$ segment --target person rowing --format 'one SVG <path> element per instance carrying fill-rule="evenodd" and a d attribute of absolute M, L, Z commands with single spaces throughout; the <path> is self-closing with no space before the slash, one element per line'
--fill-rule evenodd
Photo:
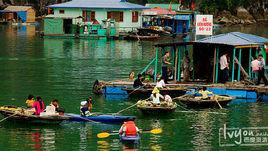
<path fill-rule="evenodd" d="M 136 126 L 134 121 L 133 120 L 129 120 L 129 121 L 124 122 L 120 129 L 119 130 L 119 135 L 127 137 L 133 137 L 138 136 L 139 130 L 137 126 Z"/>
<path fill-rule="evenodd" d="M 208 88 L 204 86 L 201 90 L 198 91 L 199 94 L 201 94 L 201 97 L 198 96 L 198 97 L 195 98 L 202 99 L 207 99 L 214 94 L 206 89 Z"/>
<path fill-rule="evenodd" d="M 92 97 L 90 97 L 85 101 L 83 101 L 79 104 L 81 105 L 80 108 L 80 114 L 83 116 L 88 116 L 92 114 L 90 113 L 92 109 Z"/>
<path fill-rule="evenodd" d="M 160 99 L 164 99 L 164 98 L 160 93 L 159 89 L 158 89 L 156 86 L 153 90 L 151 95 L 149 99 L 151 100 L 153 104 L 160 104 Z"/>

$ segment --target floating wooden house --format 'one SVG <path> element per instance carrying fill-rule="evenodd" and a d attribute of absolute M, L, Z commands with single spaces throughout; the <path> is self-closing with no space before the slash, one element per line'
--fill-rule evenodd
<path fill-rule="evenodd" d="M 227 95 L 243 99 L 251 99 L 251 102 L 256 102 L 256 100 L 264 101 L 268 101 L 268 86 L 247 85 L 250 83 L 242 84 L 234 82 L 244 79 L 248 81 L 252 78 L 251 65 L 252 57 L 256 56 L 261 53 L 266 61 L 268 61 L 266 48 L 268 44 L 268 39 L 266 38 L 254 35 L 237 32 L 228 33 L 212 36 L 194 41 L 190 42 L 185 42 L 163 43 L 155 45 L 155 56 L 151 61 L 140 73 L 146 75 L 148 69 L 153 69 L 153 76 L 150 71 L 149 75 L 153 77 L 155 83 L 158 74 L 161 74 L 162 63 L 161 59 L 165 52 L 169 51 L 171 55 L 170 60 L 171 64 L 169 68 L 170 70 L 169 82 L 168 87 L 191 89 L 196 89 L 205 86 L 215 94 L 222 95 Z M 230 57 L 229 78 L 230 83 L 222 84 L 217 84 L 219 81 L 219 60 L 221 55 L 226 52 L 227 51 Z M 117 94 L 126 95 L 125 87 L 132 87 L 133 82 L 119 81 L 121 82 L 110 82 L 112 81 L 102 84 L 103 89 L 103 93 L 110 94 Z M 191 80 L 186 82 L 182 82 L 182 72 L 181 68 L 183 64 L 183 57 L 187 51 L 191 59 L 191 65 L 193 69 L 191 73 Z"/>
<path fill-rule="evenodd" d="M 98 36 L 114 36 L 119 32 L 125 32 L 134 30 L 137 28 L 141 27 L 141 10 L 148 8 L 143 6 L 135 4 L 130 3 L 125 0 L 73 0 L 68 2 L 48 6 L 48 14 L 45 19 L 44 30 L 44 35 L 54 36 L 79 34 L 81 36 L 95 35 Z M 78 25 L 81 28 L 77 29 Z"/>
<path fill-rule="evenodd" d="M 9 6 L 3 10 L 0 11 L 1 14 L 2 12 L 2 17 L 3 21 L 9 22 L 22 23 L 34 23 L 35 21 L 35 11 L 32 7 L 28 6 Z"/>

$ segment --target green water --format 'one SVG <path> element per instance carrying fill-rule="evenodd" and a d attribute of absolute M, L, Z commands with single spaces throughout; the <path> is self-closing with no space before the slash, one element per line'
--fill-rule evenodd
<path fill-rule="evenodd" d="M 26 98 L 30 93 L 36 96 L 41 96 L 46 103 L 49 103 L 51 99 L 56 98 L 60 101 L 60 105 L 66 109 L 66 112 L 79 113 L 79 106 L 80 102 L 87 97 L 92 95 L 94 99 L 94 112 L 113 113 L 125 108 L 135 103 L 136 100 L 107 100 L 102 96 L 94 96 L 91 91 L 92 85 L 95 79 L 108 80 L 113 80 L 128 77 L 128 73 L 133 70 L 137 73 L 154 57 L 153 42 L 117 41 L 95 40 L 57 39 L 40 39 L 34 26 L 23 27 L 9 26 L 0 26 L 0 105 L 5 105 L 9 104 L 23 106 Z M 137 116 L 137 124 L 139 128 L 148 129 L 159 127 L 163 128 L 163 133 L 158 135 L 148 134 L 143 134 L 140 144 L 135 149 L 140 150 L 224 150 L 267 150 L 268 146 L 258 146 L 244 147 L 240 145 L 233 147 L 219 147 L 219 129 L 225 124 L 230 128 L 255 127 L 259 126 L 264 127 L 268 125 L 268 105 L 264 103 L 233 103 L 225 110 L 216 109 L 193 112 L 181 112 L 181 109 L 177 109 L 175 113 L 167 116 L 143 116 L 135 107 L 123 113 L 125 115 L 133 115 Z M 94 150 L 127 150 L 128 147 L 120 143 L 117 136 L 111 136 L 106 139 L 98 139 L 95 135 L 103 130 L 118 130 L 121 125 L 113 125 L 94 123 L 72 123 L 64 122 L 57 126 L 20 125 L 19 123 L 7 122 L 0 123 L 0 151 L 55 150 L 73 151 Z M 256 33 L 263 36 L 268 37 L 268 32 L 267 25 L 258 25 L 260 26 L 225 28 L 217 32 L 238 31 L 243 31 L 249 33 Z"/>

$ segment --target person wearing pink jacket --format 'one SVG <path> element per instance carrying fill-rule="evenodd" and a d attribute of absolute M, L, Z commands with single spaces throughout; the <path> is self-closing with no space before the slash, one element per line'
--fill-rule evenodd
<path fill-rule="evenodd" d="M 35 111 L 34 115 L 40 115 L 40 113 L 44 111 L 45 107 L 44 103 L 39 95 L 36 99 L 36 100 L 33 104 L 33 109 L 34 107 Z"/>

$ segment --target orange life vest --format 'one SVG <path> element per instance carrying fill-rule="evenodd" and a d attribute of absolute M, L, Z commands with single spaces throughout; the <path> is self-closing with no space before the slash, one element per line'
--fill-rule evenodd
<path fill-rule="evenodd" d="M 137 132 L 135 124 L 133 121 L 129 121 L 125 123 L 125 129 L 126 127 L 125 135 L 128 136 L 136 136 L 137 134 Z"/>

